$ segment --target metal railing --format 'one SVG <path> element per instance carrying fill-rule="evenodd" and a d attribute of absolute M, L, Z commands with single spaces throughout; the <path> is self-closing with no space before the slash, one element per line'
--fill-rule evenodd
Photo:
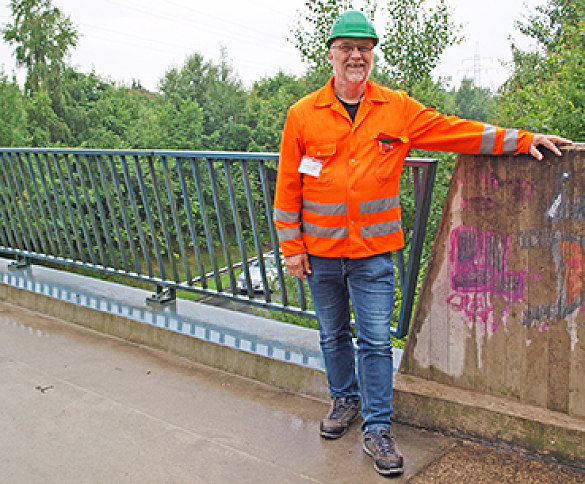
<path fill-rule="evenodd" d="M 305 284 L 286 275 L 279 252 L 276 231 L 271 218 L 278 154 L 219 152 L 0 148 L 0 252 L 15 255 L 17 268 L 34 260 L 86 269 L 154 284 L 157 292 L 149 301 L 156 304 L 172 303 L 178 291 L 189 291 L 313 318 Z M 405 166 L 413 171 L 416 212 L 407 262 L 400 250 L 397 261 L 402 298 L 399 322 L 393 333 L 398 337 L 406 336 L 411 316 L 436 169 L 436 160 L 408 159 Z M 254 283 L 262 292 L 254 292 Z"/>

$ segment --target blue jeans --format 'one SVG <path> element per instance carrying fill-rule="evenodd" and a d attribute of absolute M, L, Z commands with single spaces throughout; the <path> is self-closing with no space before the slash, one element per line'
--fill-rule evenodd
<path fill-rule="evenodd" d="M 331 397 L 335 398 L 362 398 L 362 432 L 391 427 L 393 387 L 393 368 L 391 338 L 390 332 L 394 297 L 394 265 L 391 253 L 359 259 L 318 257 L 309 255 L 312 273 L 307 277 L 320 327 L 320 339 Z M 351 307 L 353 307 L 357 345 L 357 359 L 350 327 Z"/>

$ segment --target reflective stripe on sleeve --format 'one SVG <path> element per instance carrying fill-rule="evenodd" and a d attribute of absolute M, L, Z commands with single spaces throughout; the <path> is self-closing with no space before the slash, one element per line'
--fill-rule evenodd
<path fill-rule="evenodd" d="M 325 216 L 340 216 L 347 215 L 347 204 L 342 202 L 338 203 L 322 203 L 305 200 L 303 198 L 302 205 L 303 209 L 318 215 Z"/>
<path fill-rule="evenodd" d="M 400 219 L 395 221 L 378 224 L 368 225 L 361 228 L 361 235 L 363 239 L 395 233 L 401 231 L 401 223 Z"/>
<path fill-rule="evenodd" d="M 304 233 L 320 238 L 341 239 L 347 238 L 348 234 L 347 227 L 343 226 L 337 227 L 324 227 L 304 222 L 303 221 L 302 228 Z"/>
<path fill-rule="evenodd" d="M 282 229 L 277 230 L 277 234 L 280 242 L 283 242 L 297 239 L 301 239 L 302 237 L 301 231 L 299 227 L 292 227 L 294 228 Z"/>
<path fill-rule="evenodd" d="M 300 211 L 287 211 L 275 208 L 274 211 L 274 219 L 284 223 L 299 223 L 301 219 Z"/>
<path fill-rule="evenodd" d="M 398 196 L 386 198 L 385 199 L 363 202 L 360 203 L 360 210 L 361 214 L 370 214 L 389 210 L 398 208 L 400 205 L 400 200 Z"/>
<path fill-rule="evenodd" d="M 495 141 L 496 139 L 497 128 L 493 125 L 485 124 L 483 133 L 481 146 L 479 154 L 489 155 L 493 154 Z"/>
<path fill-rule="evenodd" d="M 503 150 L 503 154 L 514 154 L 516 150 L 517 143 L 519 131 L 518 130 L 512 129 L 507 129 L 505 135 Z"/>

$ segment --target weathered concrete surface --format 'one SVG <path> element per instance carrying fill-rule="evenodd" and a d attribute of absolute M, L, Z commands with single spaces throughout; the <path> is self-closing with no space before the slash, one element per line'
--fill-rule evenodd
<path fill-rule="evenodd" d="M 409 385 L 419 405 L 415 410 L 404 404 L 404 420 L 434 422 L 435 427 L 525 446 L 533 451 L 557 455 L 564 459 L 585 462 L 585 232 L 585 144 L 565 149 L 562 158 L 549 154 L 541 163 L 529 157 L 503 157 L 461 156 L 457 163 L 402 363 L 401 374 L 414 378 Z M 469 402 L 461 406 L 438 402 L 458 402 L 463 394 Z M 434 390 L 421 391 L 423 381 L 433 382 Z"/>
<path fill-rule="evenodd" d="M 190 483 L 350 483 L 389 482 L 376 473 L 369 458 L 362 452 L 359 425 L 354 425 L 343 439 L 326 442 L 317 435 L 319 422 L 328 408 L 328 402 L 290 392 L 195 363 L 186 359 L 99 333 L 80 326 L 6 303 L 0 304 L 0 482 L 13 484 Z M 472 482 L 485 483 L 528 482 L 539 484 L 584 482 L 585 474 L 576 470 L 535 461 L 514 453 L 499 451 L 398 424 L 393 430 L 406 459 L 405 474 L 391 482 Z"/>

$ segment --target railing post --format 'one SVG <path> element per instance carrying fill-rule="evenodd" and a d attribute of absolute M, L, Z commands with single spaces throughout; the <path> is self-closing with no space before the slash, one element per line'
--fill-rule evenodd
<path fill-rule="evenodd" d="M 14 271 L 27 269 L 29 268 L 31 263 L 30 258 L 17 256 L 15 261 L 9 264 L 8 267 L 9 270 Z"/>
<path fill-rule="evenodd" d="M 165 306 L 176 302 L 176 287 L 172 286 L 168 286 L 156 285 L 156 293 L 150 297 L 146 298 L 146 302 L 152 305 Z"/>

